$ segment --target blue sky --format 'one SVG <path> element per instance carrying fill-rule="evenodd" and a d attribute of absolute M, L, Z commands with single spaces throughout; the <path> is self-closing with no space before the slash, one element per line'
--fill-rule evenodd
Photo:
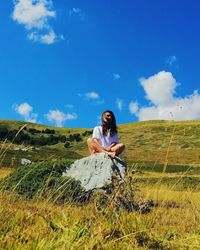
<path fill-rule="evenodd" d="M 161 119 L 185 120 L 200 119 L 200 81 L 199 76 L 200 60 L 200 32 L 199 28 L 200 18 L 200 2 L 196 0 L 169 1 L 159 0 L 89 0 L 80 1 L 72 0 L 15 0 L 15 1 L 0 1 L 0 29 L 1 33 L 0 48 L 0 119 L 10 119 L 31 121 L 48 125 L 70 127 L 92 127 L 98 124 L 100 115 L 104 110 L 109 109 L 115 113 L 118 124 L 144 120 Z"/>

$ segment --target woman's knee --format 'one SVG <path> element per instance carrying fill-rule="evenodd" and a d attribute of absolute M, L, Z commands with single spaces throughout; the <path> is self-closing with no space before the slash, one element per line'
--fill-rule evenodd
<path fill-rule="evenodd" d="M 125 145 L 123 143 L 119 143 L 118 146 L 122 148 L 125 148 Z"/>
<path fill-rule="evenodd" d="M 125 148 L 125 144 L 121 143 L 120 142 L 120 147 L 123 151 Z"/>
<path fill-rule="evenodd" d="M 98 142 L 97 143 L 96 139 L 89 137 L 87 140 L 87 144 L 90 145 L 96 145 Z"/>

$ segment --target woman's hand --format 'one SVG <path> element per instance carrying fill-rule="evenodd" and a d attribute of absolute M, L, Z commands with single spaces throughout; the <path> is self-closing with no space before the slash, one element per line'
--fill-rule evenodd
<path fill-rule="evenodd" d="M 107 151 L 110 152 L 111 150 L 111 145 L 110 145 L 104 149 Z"/>
<path fill-rule="evenodd" d="M 112 143 L 107 147 L 104 149 L 109 152 L 110 152 L 112 147 L 116 145 L 116 143 Z"/>

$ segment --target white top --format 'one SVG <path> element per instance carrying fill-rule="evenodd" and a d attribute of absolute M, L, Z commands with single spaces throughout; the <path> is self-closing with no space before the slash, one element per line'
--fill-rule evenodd
<path fill-rule="evenodd" d="M 117 134 L 116 134 L 112 136 L 110 134 L 110 130 L 108 130 L 108 134 L 106 135 L 107 136 L 103 135 L 102 128 L 102 126 L 96 126 L 93 131 L 92 139 L 93 138 L 95 138 L 99 140 L 103 148 L 104 146 L 104 148 L 108 147 L 111 143 L 116 142 L 114 143 L 119 143 L 119 139 Z"/>

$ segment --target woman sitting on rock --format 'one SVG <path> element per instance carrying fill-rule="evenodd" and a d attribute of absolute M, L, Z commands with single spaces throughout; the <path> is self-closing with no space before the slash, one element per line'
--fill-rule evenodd
<path fill-rule="evenodd" d="M 91 154 L 101 152 L 105 153 L 109 155 L 113 158 L 121 153 L 125 149 L 125 145 L 121 143 L 119 143 L 119 140 L 117 132 L 116 120 L 114 115 L 112 111 L 108 110 L 107 110 L 102 113 L 102 114 L 101 118 L 102 124 L 101 126 L 97 126 L 94 128 L 92 137 L 87 140 L 88 147 Z"/>

